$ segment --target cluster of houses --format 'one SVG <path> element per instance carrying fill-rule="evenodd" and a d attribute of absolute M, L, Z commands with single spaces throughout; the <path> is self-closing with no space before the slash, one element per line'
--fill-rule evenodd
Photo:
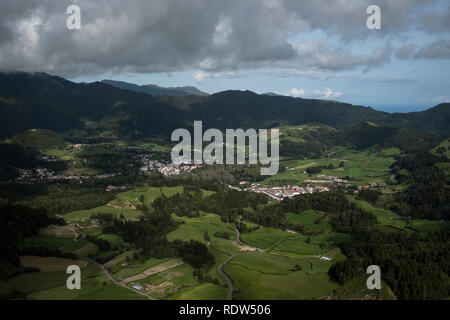
<path fill-rule="evenodd" d="M 39 158 L 37 159 L 48 162 L 52 162 L 59 161 L 59 158 L 55 156 L 45 156 L 41 155 L 37 157 Z"/>
<path fill-rule="evenodd" d="M 118 186 L 108 185 L 105 189 L 105 191 L 110 192 L 110 191 L 121 190 L 125 190 L 128 188 L 125 186 Z"/>
<path fill-rule="evenodd" d="M 152 160 L 150 155 L 140 155 L 139 157 L 141 164 L 140 171 L 145 174 L 150 173 L 154 171 L 157 171 L 166 176 L 178 175 L 185 172 L 189 172 L 201 166 L 200 164 L 181 164 L 167 163 L 163 163 L 157 160 Z"/>
<path fill-rule="evenodd" d="M 31 170 L 19 169 L 19 177 L 16 178 L 16 181 L 22 181 L 33 182 L 44 181 L 51 182 L 59 180 L 74 180 L 81 181 L 87 179 L 102 179 L 111 178 L 121 174 L 117 173 L 102 174 L 92 175 L 68 175 L 56 174 L 52 171 L 45 168 L 38 168 Z"/>
<path fill-rule="evenodd" d="M 96 145 L 94 144 L 73 144 L 69 146 L 71 147 L 69 148 L 71 148 L 75 150 L 79 150 L 90 146 Z"/>
<path fill-rule="evenodd" d="M 269 186 L 253 183 L 247 188 L 242 189 L 238 187 L 229 186 L 230 189 L 241 191 L 247 191 L 264 194 L 278 201 L 279 201 L 285 198 L 290 198 L 298 195 L 305 194 L 311 194 L 315 192 L 321 192 L 330 191 L 328 187 L 324 186 L 308 186 L 304 187 L 287 185 L 288 186 Z"/>
<path fill-rule="evenodd" d="M 305 180 L 304 183 L 327 183 L 344 184 L 348 184 L 348 181 L 334 176 L 319 175 L 316 177 L 320 179 L 310 180 Z"/>

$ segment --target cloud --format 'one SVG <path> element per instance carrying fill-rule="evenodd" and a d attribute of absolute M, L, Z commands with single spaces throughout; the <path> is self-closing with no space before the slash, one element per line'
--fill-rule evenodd
<path fill-rule="evenodd" d="M 341 96 L 344 94 L 341 92 L 335 92 L 330 89 L 331 88 L 326 88 L 326 89 L 322 91 L 323 90 L 314 90 L 313 93 L 315 95 L 326 98 L 336 98 Z"/>
<path fill-rule="evenodd" d="M 303 70 L 297 70 L 299 71 L 295 71 L 294 74 L 299 76 L 303 76 L 314 79 L 324 81 L 333 78 L 338 78 L 343 77 L 343 75 L 334 73 L 328 73 L 319 71 L 311 70 L 301 71 Z"/>
<path fill-rule="evenodd" d="M 445 11 L 437 13 L 426 12 L 420 15 L 419 17 L 422 29 L 428 30 L 430 32 L 442 34 L 441 33 L 450 33 L 450 5 L 447 4 L 447 7 Z"/>
<path fill-rule="evenodd" d="M 341 92 L 336 92 L 329 88 L 326 88 L 322 90 L 318 89 L 311 90 L 300 88 L 293 88 L 289 90 L 284 92 L 275 92 L 275 93 L 288 96 L 297 97 L 322 98 L 327 99 L 338 98 L 342 96 L 344 94 Z"/>
<path fill-rule="evenodd" d="M 401 60 L 409 59 L 413 54 L 413 53 L 416 48 L 417 47 L 413 44 L 409 43 L 402 46 L 396 50 L 396 57 Z"/>
<path fill-rule="evenodd" d="M 369 32 L 366 27 L 366 7 L 374 1 L 368 0 L 330 0 L 326 1 L 308 0 L 151 0 L 99 0 L 95 1 L 81 0 L 73 1 L 81 8 L 82 30 L 70 30 L 66 29 L 66 7 L 73 2 L 49 0 L 2 0 L 0 15 L 0 70 L 45 71 L 71 77 L 115 73 L 128 73 L 171 72 L 187 70 L 198 70 L 208 75 L 197 74 L 197 79 L 203 81 L 223 72 L 268 68 L 293 68 L 299 72 L 313 70 L 326 73 L 359 68 L 366 70 L 389 62 L 393 49 L 388 45 L 379 47 L 366 54 L 355 54 L 347 44 L 364 45 L 375 39 L 385 40 L 418 26 L 429 33 L 448 25 L 447 12 L 431 12 L 432 16 L 419 15 L 421 9 L 440 0 L 405 0 L 399 1 L 383 0 L 377 1 L 382 10 L 382 29 L 378 32 Z M 333 42 L 317 39 L 303 43 L 293 42 L 293 37 L 317 31 Z M 443 34 L 449 31 L 448 27 L 438 33 Z"/>
<path fill-rule="evenodd" d="M 381 7 L 382 30 L 374 34 L 382 37 L 408 30 L 417 26 L 423 27 L 424 23 L 424 19 L 420 13 L 431 4 L 439 3 L 439 1 L 431 0 L 403 0 L 399 1 L 385 0 L 379 0 L 375 1 L 371 0 L 332 0 L 328 1 L 306 0 L 301 1 L 295 0 L 284 0 L 283 2 L 286 9 L 299 20 L 304 21 L 308 28 L 313 30 L 318 29 L 326 31 L 329 35 L 336 36 L 348 42 L 371 37 L 374 33 L 367 32 L 366 25 L 366 20 L 368 16 L 365 11 L 369 5 L 376 4 Z M 442 13 L 434 13 L 441 19 L 445 18 Z"/>
<path fill-rule="evenodd" d="M 415 58 L 439 59 L 450 59 L 450 40 L 448 39 L 443 39 L 434 42 L 427 46 L 426 46 L 419 50 L 415 56 Z"/>
<path fill-rule="evenodd" d="M 419 80 L 408 78 L 366 78 L 365 81 L 378 83 L 383 84 L 391 84 L 400 85 L 411 84 L 416 82 Z"/>
<path fill-rule="evenodd" d="M 193 74 L 193 78 L 196 82 L 200 83 L 203 82 L 208 79 L 231 78 L 234 77 L 241 77 L 244 75 L 242 74 L 237 74 L 234 72 L 219 72 L 215 73 L 199 71 L 200 72 L 196 72 Z"/>
<path fill-rule="evenodd" d="M 294 88 L 292 88 L 288 93 L 287 95 L 294 97 L 301 97 L 306 95 L 306 90 L 301 88 L 300 89 Z"/>
<path fill-rule="evenodd" d="M 364 66 L 366 70 L 389 62 L 393 51 L 392 45 L 388 44 L 383 47 L 375 48 L 370 54 L 362 55 L 356 55 L 347 49 L 343 48 L 340 46 L 332 46 L 323 39 L 316 39 L 308 42 L 299 42 L 294 45 L 298 53 L 299 59 L 304 64 L 310 67 L 317 67 L 326 70 L 336 71 L 347 70 L 351 70 L 359 67 Z"/>

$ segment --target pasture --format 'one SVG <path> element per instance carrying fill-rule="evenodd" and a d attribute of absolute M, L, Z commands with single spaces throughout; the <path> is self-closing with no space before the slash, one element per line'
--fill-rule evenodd
<path fill-rule="evenodd" d="M 22 241 L 21 246 L 25 247 L 28 246 L 34 247 L 38 246 L 42 246 L 52 248 L 57 248 L 63 246 L 72 242 L 72 239 L 68 237 L 56 237 L 48 235 L 37 235 L 27 238 L 26 238 Z"/>
<path fill-rule="evenodd" d="M 128 191 L 120 193 L 115 198 L 120 201 L 126 201 L 136 206 L 141 204 L 140 198 L 143 194 L 145 203 L 151 203 L 162 194 L 168 197 L 172 196 L 178 193 L 183 193 L 183 186 L 178 186 L 176 187 L 164 187 L 160 188 L 154 187 L 146 187 L 138 188 Z"/>
<path fill-rule="evenodd" d="M 104 213 L 110 213 L 119 217 L 122 215 L 128 220 L 137 220 L 142 214 L 142 212 L 138 210 L 128 209 L 121 209 L 108 206 L 101 206 L 92 209 L 84 210 L 80 210 L 71 212 L 63 216 L 66 222 L 86 221 L 90 219 L 93 214 Z"/>
<path fill-rule="evenodd" d="M 219 216 L 215 214 L 200 212 L 200 217 L 192 218 L 172 216 L 176 219 L 185 221 L 178 228 L 167 235 L 168 242 L 176 239 L 180 239 L 184 241 L 188 241 L 192 239 L 203 243 L 223 253 L 230 255 L 240 250 L 232 244 L 231 240 L 235 240 L 236 234 L 232 225 L 222 222 Z M 215 236 L 216 232 L 228 232 L 230 235 L 230 240 L 223 239 Z M 205 232 L 207 232 L 210 239 L 209 242 L 204 239 Z"/>
<path fill-rule="evenodd" d="M 305 180 L 318 179 L 316 174 L 310 176 L 305 173 L 306 169 L 313 166 L 324 166 L 333 165 L 335 169 L 323 169 L 320 174 L 328 176 L 335 176 L 339 178 L 350 177 L 354 179 L 350 183 L 357 185 L 365 185 L 371 182 L 384 182 L 389 175 L 390 171 L 390 166 L 395 160 L 393 156 L 399 153 L 400 150 L 393 148 L 377 150 L 371 150 L 371 149 L 359 151 L 343 147 L 336 147 L 336 152 L 332 158 L 322 157 L 323 158 L 300 160 L 290 160 L 284 161 L 281 163 L 289 169 L 284 172 L 280 172 L 264 180 L 263 184 L 303 184 Z M 339 167 L 341 162 L 344 162 L 344 167 Z"/>
<path fill-rule="evenodd" d="M 236 290 L 232 297 L 235 299 L 261 300 L 274 299 L 296 300 L 303 299 L 313 299 L 328 294 L 338 287 L 337 283 L 331 282 L 328 275 L 322 273 L 310 274 L 304 271 L 295 271 L 287 273 L 275 273 L 263 272 L 258 268 L 250 269 L 233 261 L 226 265 L 224 269 L 227 274 L 232 278 Z M 284 272 L 283 268 L 279 269 Z"/>
<path fill-rule="evenodd" d="M 175 294 L 169 297 L 169 300 L 225 300 L 227 293 L 227 288 L 221 287 L 211 283 L 203 283 L 199 285 L 194 287 L 185 287 L 180 290 Z"/>
<path fill-rule="evenodd" d="M 403 229 L 406 225 L 406 220 L 401 219 L 392 211 L 381 208 L 375 207 L 369 203 L 363 200 L 356 200 L 354 196 L 346 196 L 350 201 L 354 202 L 362 209 L 372 213 L 377 217 L 378 222 L 382 225 L 384 225 Z"/>
<path fill-rule="evenodd" d="M 326 232 L 331 231 L 331 225 L 325 221 L 326 215 L 316 212 L 312 210 L 308 210 L 299 214 L 291 213 L 287 213 L 286 218 L 291 222 L 296 224 L 303 225 L 309 230 L 314 231 L 321 231 Z"/>
<path fill-rule="evenodd" d="M 279 229 L 269 228 L 261 228 L 257 230 L 250 233 L 245 233 L 241 234 L 241 240 L 245 243 L 262 249 L 266 249 L 276 244 L 282 240 L 291 237 L 295 236 L 295 234 L 283 231 Z"/>

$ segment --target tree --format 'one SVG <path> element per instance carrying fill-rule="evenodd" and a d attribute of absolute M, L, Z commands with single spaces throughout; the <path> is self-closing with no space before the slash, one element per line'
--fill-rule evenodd
<path fill-rule="evenodd" d="M 210 238 L 207 230 L 205 230 L 204 236 L 204 240 L 209 242 L 210 240 Z"/>

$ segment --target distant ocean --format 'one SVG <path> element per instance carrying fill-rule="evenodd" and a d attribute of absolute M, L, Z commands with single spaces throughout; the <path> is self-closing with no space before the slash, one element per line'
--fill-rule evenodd
<path fill-rule="evenodd" d="M 403 113 L 414 112 L 423 111 L 431 108 L 435 106 L 436 105 L 424 106 L 398 106 L 400 105 L 389 106 L 383 105 L 385 106 L 371 106 L 373 109 L 390 113 Z"/>

